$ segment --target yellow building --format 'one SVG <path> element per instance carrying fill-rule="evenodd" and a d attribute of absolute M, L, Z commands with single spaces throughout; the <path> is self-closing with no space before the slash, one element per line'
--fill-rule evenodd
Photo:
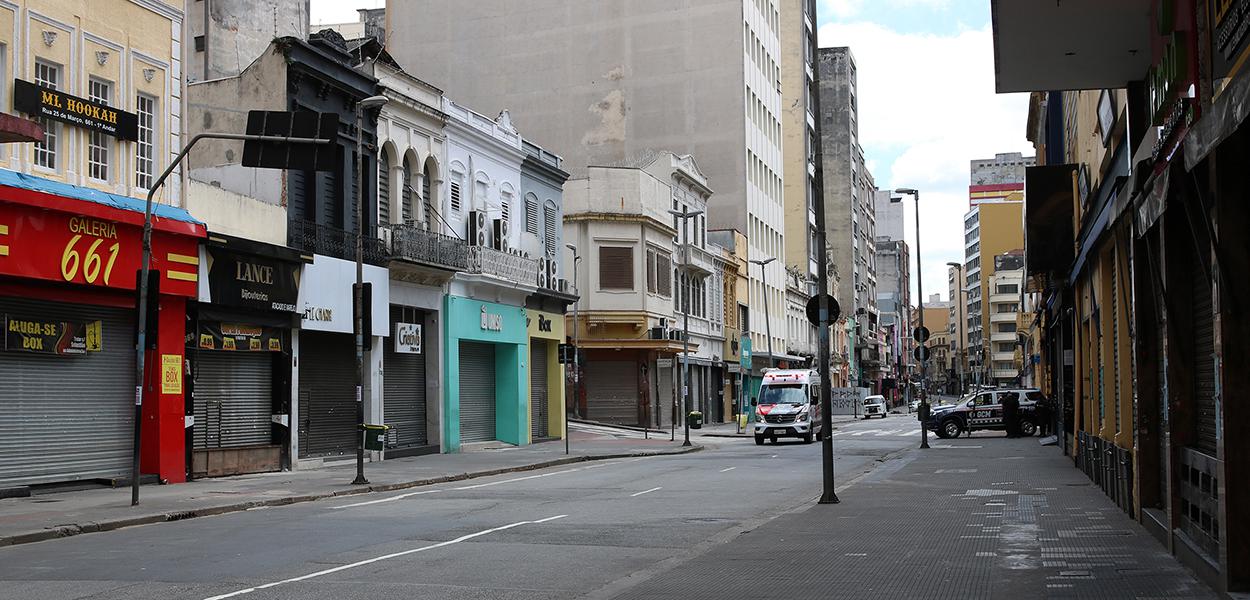
<path fill-rule="evenodd" d="M 32 0 L 0 3 L 0 111 L 36 118 L 46 130 L 44 143 L 10 145 L 0 157 L 0 167 L 118 194 L 141 197 L 180 147 L 180 116 L 183 91 L 181 48 L 183 24 L 182 3 L 159 0 Z M 117 124 L 106 113 L 78 111 L 82 117 L 116 127 L 97 127 L 39 116 L 28 99 L 29 84 L 57 90 L 68 96 L 117 109 Z M 157 198 L 180 206 L 180 180 L 172 176 Z"/>

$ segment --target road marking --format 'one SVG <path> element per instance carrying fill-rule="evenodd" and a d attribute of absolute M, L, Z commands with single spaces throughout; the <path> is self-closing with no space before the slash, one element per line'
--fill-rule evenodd
<path fill-rule="evenodd" d="M 567 517 L 567 515 L 558 515 L 532 521 L 521 521 L 465 535 L 454 539 L 400 552 L 380 556 L 296 577 L 247 588 L 224 594 L 210 597 L 204 600 L 223 600 L 248 594 L 256 591 L 275 587 L 286 584 L 299 582 L 375 563 L 456 544 L 489 534 L 498 532 L 529 524 L 541 524 Z"/>
<path fill-rule="evenodd" d="M 916 428 L 918 429 L 911 430 L 904 434 L 906 436 L 912 436 L 917 435 L 921 433 L 921 428 Z"/>
<path fill-rule="evenodd" d="M 889 436 L 893 436 L 900 435 L 900 430 L 890 430 L 888 431 L 882 431 L 876 434 L 875 433 L 875 437 Z"/>
<path fill-rule="evenodd" d="M 978 445 L 933 445 L 932 448 L 949 449 L 980 449 L 984 446 Z"/>
<path fill-rule="evenodd" d="M 736 469 L 736 467 L 730 467 L 720 470 L 721 473 L 724 473 Z"/>
<path fill-rule="evenodd" d="M 855 436 L 861 436 L 866 434 L 876 432 L 880 430 L 874 429 L 869 429 L 867 430 L 858 431 L 850 435 Z"/>
<path fill-rule="evenodd" d="M 391 502 L 415 496 L 441 492 L 445 490 L 435 489 L 408 493 L 382 499 L 355 503 L 345 505 L 330 507 L 333 509 L 342 509 Z"/>
<path fill-rule="evenodd" d="M 632 494 L 630 497 L 635 497 L 662 489 L 662 487 L 655 487 L 650 489 Z"/>
<path fill-rule="evenodd" d="M 548 473 L 533 475 L 486 483 L 450 488 L 454 491 L 459 491 L 475 489 L 516 482 L 541 478 L 562 474 L 565 474 L 583 470 L 582 468 L 570 469 Z"/>
<path fill-rule="evenodd" d="M 779 456 L 775 454 L 773 455 L 771 455 L 770 458 L 776 458 Z"/>

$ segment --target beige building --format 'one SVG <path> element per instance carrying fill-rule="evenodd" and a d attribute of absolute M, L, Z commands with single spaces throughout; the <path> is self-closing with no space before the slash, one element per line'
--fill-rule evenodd
<path fill-rule="evenodd" d="M 781 118 L 782 129 L 783 179 L 785 202 L 785 265 L 803 275 L 816 276 L 817 264 L 815 197 L 815 134 L 816 117 L 812 106 L 815 68 L 812 53 L 815 30 L 814 0 L 778 0 L 781 20 L 780 52 L 782 105 Z"/>
<path fill-rule="evenodd" d="M 181 147 L 183 82 L 181 52 L 184 22 L 182 3 L 159 0 L 32 0 L 18 2 L 0 2 L 0 113 L 25 114 L 14 105 L 15 88 L 28 84 L 54 89 L 75 97 L 104 104 L 130 114 L 137 123 L 134 135 L 116 136 L 45 118 L 38 119 L 45 131 L 44 143 L 6 145 L 0 156 L 0 167 L 80 186 L 141 198 Z M 170 204 L 181 206 L 182 186 L 179 177 L 171 177 L 156 198 Z"/>

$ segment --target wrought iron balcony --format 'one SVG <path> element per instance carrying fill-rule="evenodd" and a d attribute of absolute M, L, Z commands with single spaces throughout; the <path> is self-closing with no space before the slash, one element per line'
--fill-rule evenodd
<path fill-rule="evenodd" d="M 404 224 L 391 224 L 383 227 L 383 238 L 389 246 L 389 254 L 392 259 L 405 261 L 451 271 L 465 271 L 468 267 L 468 246 L 464 241 L 458 238 L 437 233 L 416 226 Z"/>
<path fill-rule="evenodd" d="M 354 260 L 356 255 L 356 240 L 355 233 L 334 227 L 303 220 L 293 220 L 288 223 L 288 245 L 295 249 L 346 260 Z M 365 236 L 362 240 L 363 262 L 375 265 L 385 265 L 388 260 L 388 254 L 382 240 L 373 237 Z"/>
<path fill-rule="evenodd" d="M 494 277 L 511 283 L 534 287 L 538 285 L 538 274 L 542 265 L 540 261 L 526 256 L 505 252 L 482 246 L 468 246 L 467 251 L 467 265 L 466 272 Z"/>

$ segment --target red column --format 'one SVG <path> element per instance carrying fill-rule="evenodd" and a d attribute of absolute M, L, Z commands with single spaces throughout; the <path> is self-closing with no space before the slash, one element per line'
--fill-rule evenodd
<path fill-rule="evenodd" d="M 156 350 L 148 350 L 145 360 L 146 381 L 144 397 L 141 454 L 141 473 L 157 474 L 163 482 L 180 483 L 185 481 L 184 391 L 186 383 L 183 371 L 185 362 L 185 333 L 186 301 L 183 297 L 161 296 Z M 173 379 L 166 381 L 166 359 L 177 360 L 178 374 L 168 373 Z"/>

